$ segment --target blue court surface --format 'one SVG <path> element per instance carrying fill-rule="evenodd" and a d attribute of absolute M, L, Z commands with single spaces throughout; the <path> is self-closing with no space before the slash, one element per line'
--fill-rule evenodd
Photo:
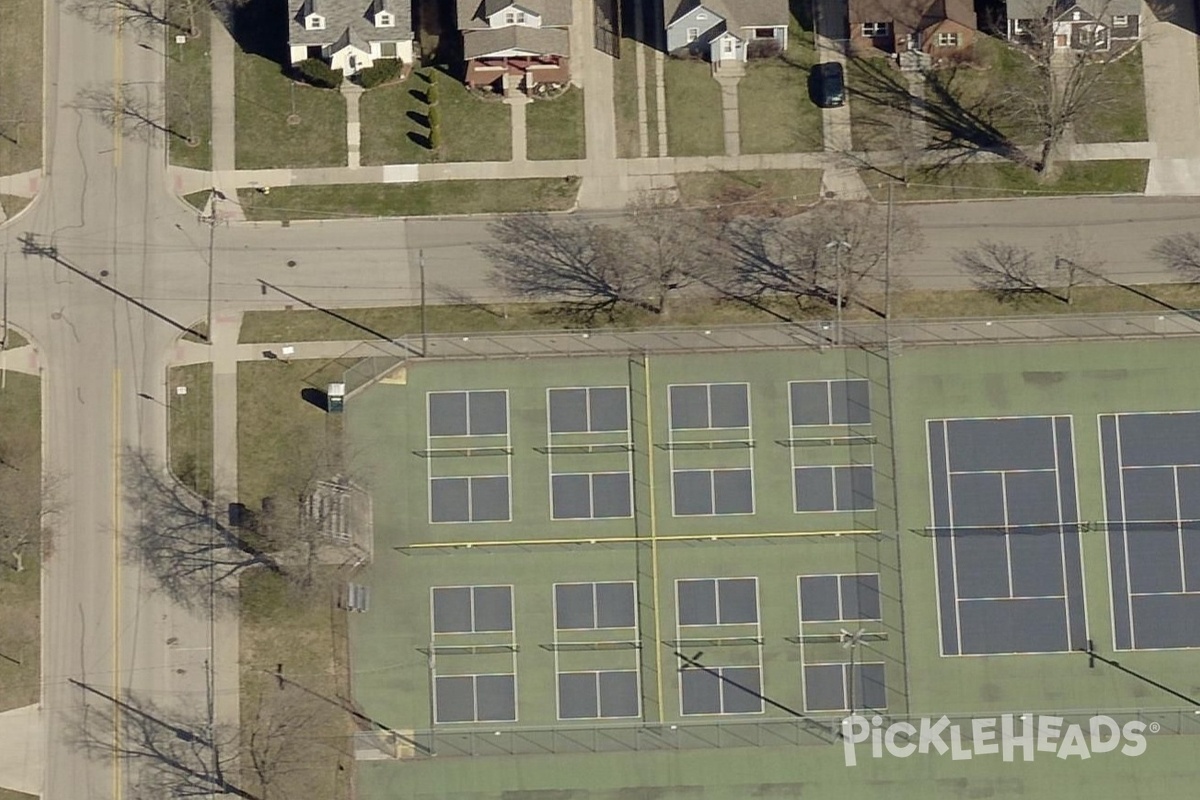
<path fill-rule="evenodd" d="M 1108 549 L 1114 623 L 1114 647 L 1119 650 L 1200 647 L 1200 412 L 1111 414 L 1100 416 L 1100 428 L 1106 514 L 1108 518 Z"/>
<path fill-rule="evenodd" d="M 1087 636 L 1078 527 L 1071 418 L 1067 416 L 928 420 L 927 425 L 941 648 L 943 656 L 1064 652 L 1086 646 Z"/>

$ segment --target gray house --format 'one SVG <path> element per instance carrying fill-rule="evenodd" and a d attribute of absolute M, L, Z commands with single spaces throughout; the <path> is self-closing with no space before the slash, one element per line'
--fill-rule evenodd
<path fill-rule="evenodd" d="M 745 61 L 759 49 L 765 54 L 776 54 L 786 49 L 789 17 L 788 0 L 664 0 L 664 21 L 666 37 L 666 52 L 674 54 L 692 54 L 706 57 L 716 65 L 724 61 Z"/>
<path fill-rule="evenodd" d="M 399 59 L 410 65 L 413 61 L 413 42 L 411 0 L 291 0 L 289 26 L 290 61 L 294 64 L 310 58 L 324 59 L 334 69 L 349 75 L 371 66 L 375 59 Z"/>
<path fill-rule="evenodd" d="M 1115 46 L 1127 45 L 1136 41 L 1140 35 L 1141 0 L 1062 0 L 1048 5 L 1045 0 L 1006 0 L 1007 31 L 1009 39 L 1018 40 L 1035 35 L 1047 28 L 1053 36 L 1055 49 L 1079 51 L 1106 51 Z"/>

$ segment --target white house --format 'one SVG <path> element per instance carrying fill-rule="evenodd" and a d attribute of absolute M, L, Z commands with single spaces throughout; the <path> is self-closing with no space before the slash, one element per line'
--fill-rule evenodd
<path fill-rule="evenodd" d="M 788 0 L 663 0 L 664 21 L 667 53 L 689 53 L 705 56 L 715 64 L 725 61 L 744 61 L 753 56 L 756 43 L 763 48 L 762 52 L 774 55 L 786 50 L 789 16 Z"/>
<path fill-rule="evenodd" d="M 332 68 L 349 75 L 371 66 L 376 59 L 398 59 L 411 64 L 413 60 L 413 38 L 410 0 L 290 0 L 289 42 L 291 63 L 317 58 L 327 61 Z"/>

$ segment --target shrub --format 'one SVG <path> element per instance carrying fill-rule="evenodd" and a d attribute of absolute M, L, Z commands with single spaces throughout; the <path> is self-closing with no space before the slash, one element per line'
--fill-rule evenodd
<path fill-rule="evenodd" d="M 781 55 L 782 51 L 781 42 L 776 39 L 759 39 L 750 41 L 747 45 L 747 57 L 750 59 L 756 59 L 773 58 Z"/>
<path fill-rule="evenodd" d="M 295 65 L 293 71 L 293 78 L 318 88 L 335 89 L 342 83 L 343 75 L 340 70 L 334 70 L 320 59 L 307 59 Z"/>
<path fill-rule="evenodd" d="M 431 130 L 440 128 L 441 124 L 441 115 L 440 108 L 435 105 L 428 108 L 428 126 Z"/>
<path fill-rule="evenodd" d="M 438 83 L 436 79 L 436 71 L 429 76 L 430 83 L 426 90 L 425 95 L 426 104 L 430 106 L 438 105 L 439 97 Z"/>
<path fill-rule="evenodd" d="M 370 89 L 396 79 L 402 75 L 403 63 L 400 59 L 376 59 L 372 66 L 362 70 L 355 76 L 356 81 L 365 89 Z"/>

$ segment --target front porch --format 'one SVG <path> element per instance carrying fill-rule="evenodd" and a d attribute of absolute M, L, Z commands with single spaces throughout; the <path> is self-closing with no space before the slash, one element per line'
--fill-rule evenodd
<path fill-rule="evenodd" d="M 557 56 L 525 56 L 517 57 L 476 58 L 467 62 L 464 82 L 471 88 L 490 87 L 497 91 L 502 91 L 508 86 L 532 94 L 540 86 L 546 84 L 564 85 L 570 81 L 569 58 Z"/>

